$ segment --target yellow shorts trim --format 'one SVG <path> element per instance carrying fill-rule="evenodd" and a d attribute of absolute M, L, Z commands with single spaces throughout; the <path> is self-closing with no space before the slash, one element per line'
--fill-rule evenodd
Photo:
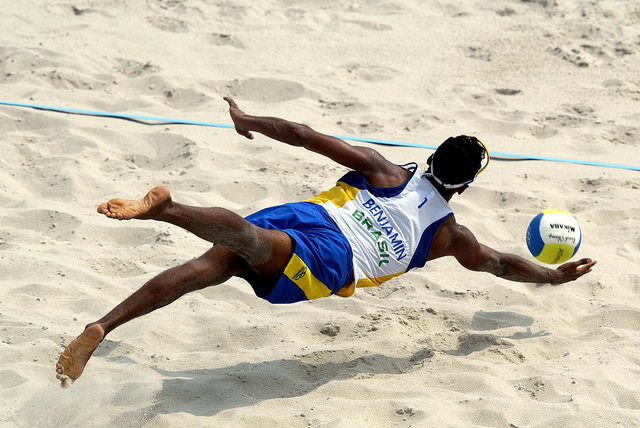
<path fill-rule="evenodd" d="M 295 254 L 292 257 L 284 271 L 284 274 L 302 290 L 309 300 L 330 296 L 331 295 L 331 291 L 323 282 L 316 278 L 302 259 Z"/>

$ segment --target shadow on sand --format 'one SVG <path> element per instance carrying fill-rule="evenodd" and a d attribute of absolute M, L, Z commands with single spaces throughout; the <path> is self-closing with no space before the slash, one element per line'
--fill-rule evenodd
<path fill-rule="evenodd" d="M 508 336 L 502 336 L 494 334 L 484 333 L 470 333 L 468 332 L 461 334 L 458 349 L 445 351 L 448 355 L 465 356 L 477 351 L 481 351 L 492 346 L 514 346 L 508 339 L 515 340 L 527 339 L 551 335 L 545 331 L 533 332 L 529 327 L 534 323 L 534 318 L 529 316 L 518 314 L 514 312 L 503 311 L 493 312 L 478 311 L 474 315 L 472 321 L 472 329 L 478 331 L 486 331 L 514 327 L 526 327 L 526 331 L 516 332 Z"/>
<path fill-rule="evenodd" d="M 378 354 L 367 355 L 353 358 L 352 351 L 321 351 L 301 356 L 297 359 L 270 361 L 255 363 L 242 363 L 229 367 L 179 371 L 155 370 L 165 377 L 161 390 L 156 397 L 156 402 L 153 407 L 134 411 L 120 416 L 125 419 L 150 420 L 156 415 L 185 412 L 197 416 L 211 416 L 228 409 L 250 406 L 265 400 L 277 398 L 288 398 L 302 396 L 333 380 L 347 379 L 360 374 L 402 374 L 434 355 L 432 350 L 422 349 L 412 355 L 404 358 L 396 358 Z"/>

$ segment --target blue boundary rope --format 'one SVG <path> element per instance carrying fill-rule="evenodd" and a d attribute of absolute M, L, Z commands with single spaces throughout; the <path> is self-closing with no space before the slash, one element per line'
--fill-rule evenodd
<path fill-rule="evenodd" d="M 170 125 L 168 124 L 203 126 L 234 129 L 233 125 L 227 124 L 208 122 L 184 120 L 149 116 L 107 112 L 63 107 L 49 106 L 35 104 L 14 102 L 0 101 L 0 105 L 28 108 L 55 112 L 122 119 L 129 120 L 148 125 Z M 491 158 L 505 160 L 520 160 L 543 161 L 558 162 L 594 166 L 640 171 L 640 166 L 618 164 L 570 159 L 540 156 L 498 152 L 491 152 Z M 334 135 L 335 137 L 347 140 L 374 144 L 417 148 L 436 149 L 437 146 L 407 142 L 357 137 Z"/>

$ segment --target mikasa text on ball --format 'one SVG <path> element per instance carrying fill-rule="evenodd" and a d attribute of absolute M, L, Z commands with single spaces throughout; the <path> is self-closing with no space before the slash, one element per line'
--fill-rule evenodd
<path fill-rule="evenodd" d="M 581 243 L 581 230 L 577 221 L 570 213 L 560 210 L 550 209 L 544 211 L 536 216 L 529 225 L 526 236 L 527 246 L 532 255 L 537 259 L 542 262 L 550 264 L 557 264 L 565 262 L 575 255 L 578 250 Z"/>

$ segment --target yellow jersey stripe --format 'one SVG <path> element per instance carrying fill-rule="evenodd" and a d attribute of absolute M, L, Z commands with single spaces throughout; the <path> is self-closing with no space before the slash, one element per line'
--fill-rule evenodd
<path fill-rule="evenodd" d="M 356 288 L 367 287 L 379 286 L 383 283 L 395 277 L 403 274 L 404 272 L 399 273 L 376 278 L 364 278 L 360 279 L 356 285 L 352 282 L 339 290 L 339 291 L 334 294 L 341 297 L 348 297 L 352 296 L 355 292 Z"/>
<path fill-rule="evenodd" d="M 343 287 L 337 292 L 336 291 L 335 295 L 346 298 L 352 296 L 355 292 L 356 287 L 354 285 L 353 281 L 347 285 Z"/>
<path fill-rule="evenodd" d="M 322 297 L 326 297 L 331 295 L 331 291 L 323 282 L 316 278 L 302 259 L 294 253 L 285 270 L 284 274 L 301 289 L 309 300 L 316 299 Z"/>
<path fill-rule="evenodd" d="M 366 287 L 379 286 L 383 283 L 393 278 L 401 275 L 406 272 L 400 272 L 398 273 L 392 274 L 384 276 L 373 278 L 366 277 L 359 280 L 356 285 L 357 288 Z"/>
<path fill-rule="evenodd" d="M 322 204 L 331 201 L 336 207 L 341 208 L 348 202 L 355 200 L 357 193 L 361 190 L 343 182 L 339 181 L 336 186 L 329 190 L 323 192 L 319 195 L 313 198 L 307 200 L 307 202 Z"/>

